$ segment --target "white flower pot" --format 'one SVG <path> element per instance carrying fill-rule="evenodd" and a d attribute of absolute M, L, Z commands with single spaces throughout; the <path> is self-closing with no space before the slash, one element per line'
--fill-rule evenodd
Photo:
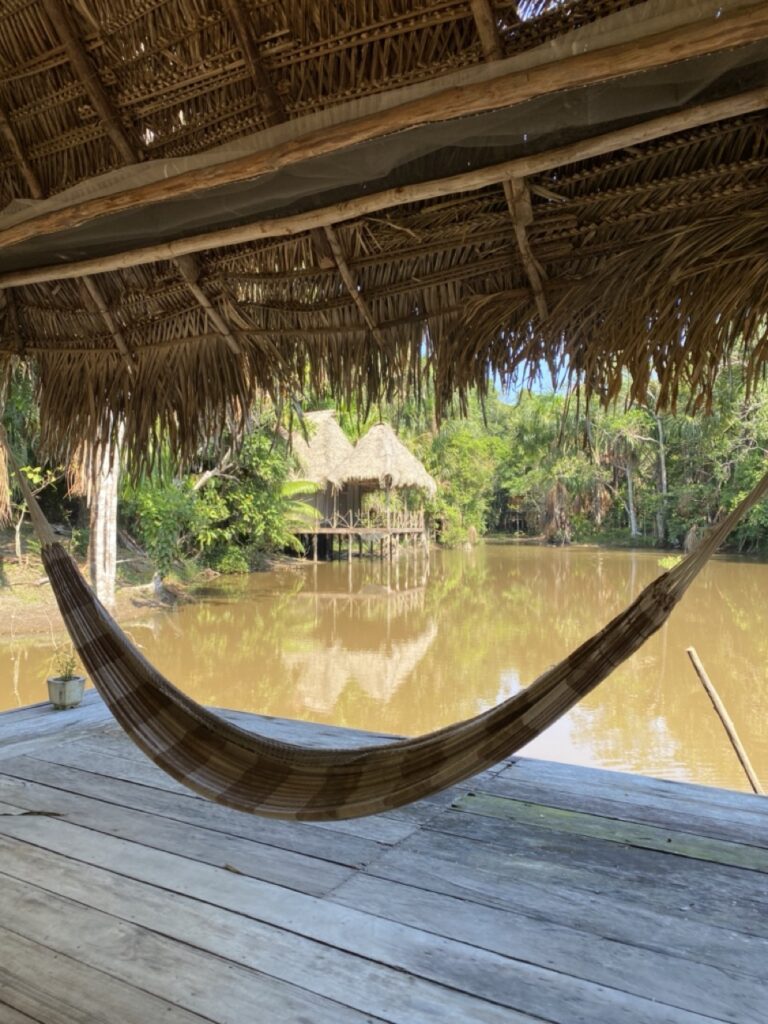
<path fill-rule="evenodd" d="M 69 679 L 64 679 L 57 677 L 51 677 L 47 680 L 49 699 L 55 710 L 63 710 L 76 707 L 81 703 L 86 680 L 84 676 L 76 676 Z"/>

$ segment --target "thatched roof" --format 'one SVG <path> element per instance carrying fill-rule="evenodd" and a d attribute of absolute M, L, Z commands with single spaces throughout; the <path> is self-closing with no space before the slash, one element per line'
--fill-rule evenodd
<path fill-rule="evenodd" d="M 292 447 L 298 462 L 302 479 L 310 480 L 324 487 L 328 483 L 331 473 L 338 464 L 351 456 L 353 447 L 336 420 L 334 410 L 323 410 L 303 414 L 307 427 L 308 440 L 297 429 L 292 436 Z"/>
<path fill-rule="evenodd" d="M 431 496 L 436 493 L 437 485 L 420 461 L 402 443 L 389 425 L 380 423 L 375 425 L 358 441 L 349 457 L 341 461 L 330 474 L 329 481 L 337 490 L 349 483 L 359 483 L 383 489 L 418 488 Z"/>
<path fill-rule="evenodd" d="M 669 404 L 683 383 L 705 397 L 724 357 L 743 350 L 747 375 L 759 374 L 768 358 L 768 131 L 768 5 L 762 0 L 352 0 L 347 3 L 256 0 L 6 0 L 0 7 L 0 207 L 10 204 L 0 219 L 0 366 L 22 356 L 38 365 L 45 437 L 60 448 L 123 423 L 129 448 L 139 458 L 165 428 L 177 453 L 190 453 L 201 435 L 245 415 L 257 388 L 291 394 L 307 385 L 370 398 L 399 384 L 419 385 L 428 370 L 440 405 L 456 392 L 533 366 L 563 364 L 603 398 L 614 393 L 627 367 L 641 395 L 654 373 Z"/>

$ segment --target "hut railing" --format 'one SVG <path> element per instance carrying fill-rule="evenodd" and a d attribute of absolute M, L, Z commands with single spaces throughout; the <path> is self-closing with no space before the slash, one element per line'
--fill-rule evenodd
<path fill-rule="evenodd" d="M 397 531 L 404 530 L 424 530 L 424 510 L 402 510 L 370 509 L 361 511 L 351 511 L 344 513 L 337 512 L 324 519 L 320 525 L 326 529 L 367 530 Z"/>

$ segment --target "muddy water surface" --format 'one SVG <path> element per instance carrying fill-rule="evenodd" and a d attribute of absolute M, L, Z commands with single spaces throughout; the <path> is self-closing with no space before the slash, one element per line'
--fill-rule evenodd
<path fill-rule="evenodd" d="M 198 593 L 199 602 L 170 611 L 152 611 L 128 628 L 132 638 L 169 678 L 201 702 L 398 734 L 417 734 L 477 713 L 516 692 L 615 615 L 660 571 L 657 553 L 585 549 L 562 550 L 487 542 L 470 552 L 433 552 L 427 576 L 423 560 L 400 563 L 399 571 L 369 560 L 313 565 L 219 583 Z M 534 756 L 745 789 L 743 773 L 684 652 L 695 645 L 737 726 L 759 774 L 768 784 L 768 564 L 720 557 L 710 564 L 673 614 L 667 625 L 593 694 L 527 749 Z M 51 654 L 49 642 L 0 646 L 0 707 L 7 708 L 44 699 Z"/>

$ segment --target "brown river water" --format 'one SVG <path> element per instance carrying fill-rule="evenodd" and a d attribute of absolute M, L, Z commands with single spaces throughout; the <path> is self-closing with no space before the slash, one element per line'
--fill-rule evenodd
<path fill-rule="evenodd" d="M 518 691 L 618 613 L 659 571 L 658 554 L 589 548 L 557 549 L 490 542 L 468 551 L 432 552 L 428 567 L 424 557 L 403 559 L 391 566 L 370 559 L 313 564 L 216 583 L 197 592 L 198 601 L 169 611 L 151 610 L 127 629 L 132 638 L 163 673 L 200 702 L 397 734 L 418 734 L 477 713 Z M 720 556 L 706 568 L 661 631 L 585 700 L 525 750 L 532 756 L 746 790 L 744 774 L 684 651 L 694 645 L 734 721 L 758 774 L 768 783 L 768 564 Z M 50 669 L 51 646 L 27 643 L 0 647 L 0 709 L 45 700 L 45 678 Z"/>

